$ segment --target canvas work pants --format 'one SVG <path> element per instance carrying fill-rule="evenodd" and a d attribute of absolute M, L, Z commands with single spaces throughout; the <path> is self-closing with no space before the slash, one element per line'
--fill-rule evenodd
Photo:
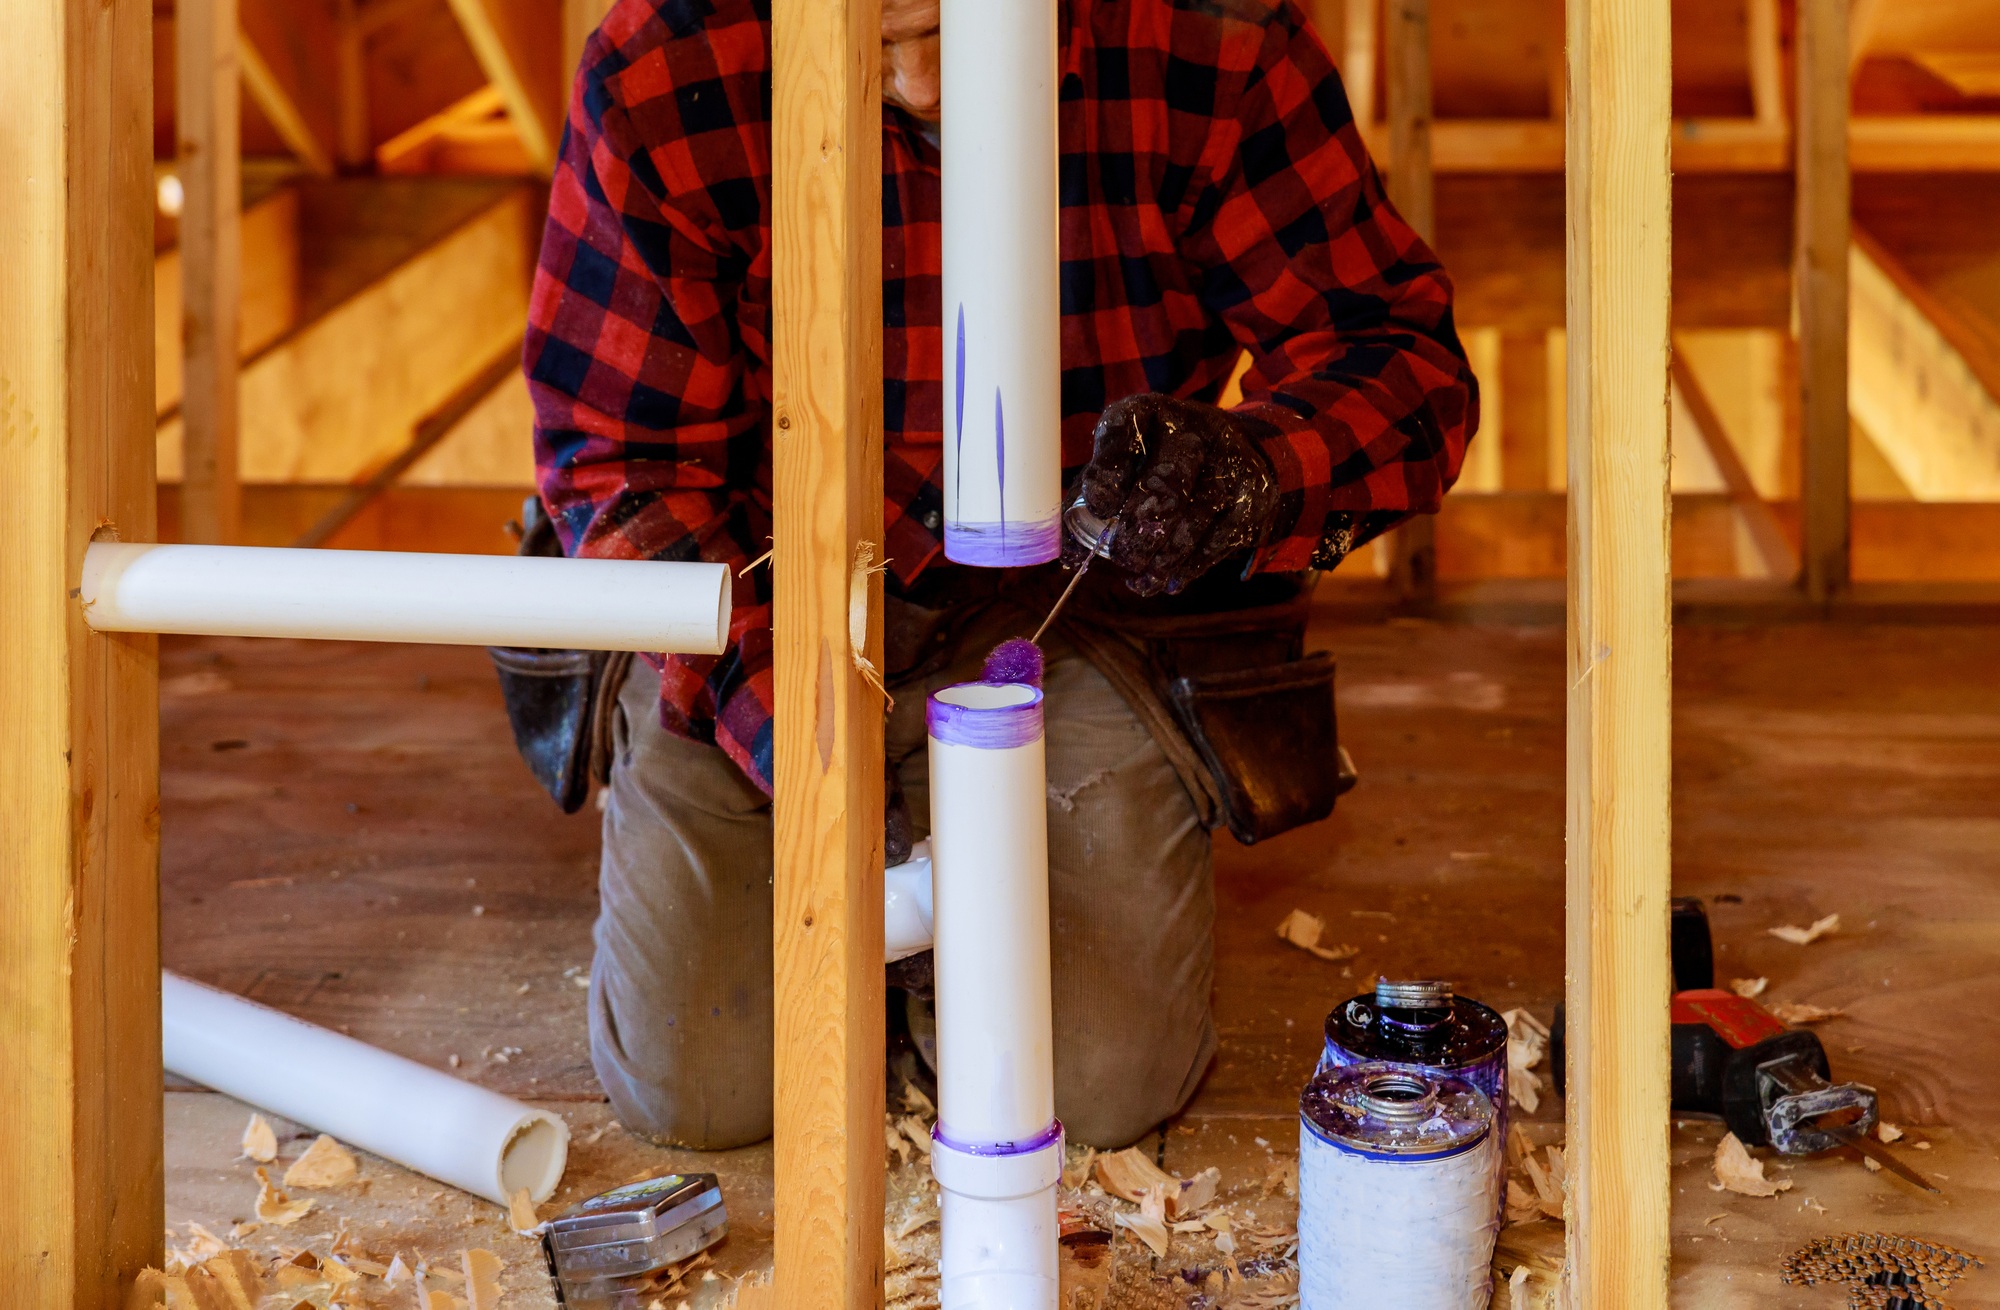
<path fill-rule="evenodd" d="M 592 1062 L 623 1125 L 660 1141 L 701 1149 L 724 1149 L 764 1139 L 773 1124 L 773 831 L 771 805 L 718 748 L 675 736 L 660 724 L 658 674 L 636 660 L 621 693 L 603 835 L 600 905 L 589 999 Z M 1045 688 L 1056 1108 L 1071 1141 L 1104 1148 L 1126 1146 L 1186 1104 L 1217 1048 L 1211 1013 L 1213 895 L 1210 840 L 1169 760 L 1112 686 L 1073 647 L 1048 642 Z M 959 654 L 934 673 L 890 686 L 896 705 L 886 724 L 886 753 L 900 775 L 919 839 L 928 833 L 929 789 L 924 700 L 935 688 L 977 678 L 985 654 L 997 641 L 1032 629 L 1025 614 L 1002 604 L 975 620 L 957 643 Z"/>

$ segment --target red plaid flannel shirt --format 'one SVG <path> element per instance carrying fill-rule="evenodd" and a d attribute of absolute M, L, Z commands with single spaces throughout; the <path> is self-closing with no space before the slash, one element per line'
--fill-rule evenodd
<path fill-rule="evenodd" d="M 1063 452 L 1070 473 L 1088 459 L 1095 420 L 1109 401 L 1147 390 L 1212 400 L 1245 350 L 1244 404 L 1280 428 L 1266 448 L 1282 487 L 1278 532 L 1257 562 L 1266 571 L 1330 567 L 1347 551 L 1409 513 L 1436 510 L 1477 423 L 1477 391 L 1452 321 L 1450 283 L 1431 252 L 1387 203 L 1326 52 L 1292 0 L 1064 0 L 1061 10 L 1060 150 Z M 621 0 L 588 44 L 573 90 L 524 343 L 541 493 L 572 555 L 745 563 L 765 551 L 771 529 L 769 19 L 766 0 Z M 938 150 L 912 118 L 883 107 L 885 550 L 900 586 L 941 560 L 942 364 Z M 770 584 L 761 568 L 738 578 L 729 654 L 662 659 L 663 719 L 672 730 L 719 745 L 767 793 L 772 787 Z"/>

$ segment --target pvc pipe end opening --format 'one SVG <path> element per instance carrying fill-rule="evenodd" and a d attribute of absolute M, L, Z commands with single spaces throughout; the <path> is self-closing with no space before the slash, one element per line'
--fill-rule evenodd
<path fill-rule="evenodd" d="M 569 1133 L 565 1123 L 551 1114 L 537 1112 L 519 1123 L 503 1148 L 499 1165 L 499 1181 L 503 1198 L 525 1187 L 537 1203 L 544 1201 L 556 1190 L 565 1169 Z"/>
<path fill-rule="evenodd" d="M 1013 708 L 1033 703 L 1041 698 L 1040 690 L 1025 684 L 991 684 L 982 682 L 957 684 L 935 692 L 933 698 L 941 703 L 972 710 L 989 710 Z"/>

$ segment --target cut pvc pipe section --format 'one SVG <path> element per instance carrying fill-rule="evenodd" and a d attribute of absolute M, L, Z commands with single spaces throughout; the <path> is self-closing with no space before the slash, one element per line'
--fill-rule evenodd
<path fill-rule="evenodd" d="M 953 561 L 988 567 L 1018 567 L 1057 558 L 1061 471 L 1060 320 L 1057 173 L 1057 33 L 1055 0 L 944 0 L 941 16 L 941 82 L 944 92 L 941 138 L 942 298 L 945 316 L 944 552 Z"/>
<path fill-rule="evenodd" d="M 566 1163 L 568 1129 L 562 1118 L 397 1055 L 169 972 L 162 975 L 163 1056 L 166 1070 L 504 1206 L 515 1191 L 525 1187 L 536 1202 L 545 1201 L 559 1185 Z"/>
<path fill-rule="evenodd" d="M 933 944 L 933 866 L 930 840 L 915 843 L 909 861 L 885 869 L 885 963 L 892 963 L 931 948 Z"/>
<path fill-rule="evenodd" d="M 209 635 L 721 654 L 727 643 L 731 606 L 729 570 L 717 563 L 94 542 L 86 550 L 80 595 L 86 621 L 95 630 Z"/>
<path fill-rule="evenodd" d="M 943 1310 L 1022 1310 L 1055 1307 L 1058 1297 L 1056 1191 L 1063 1159 L 1062 1129 L 1054 1117 L 1045 769 L 1042 691 L 1025 684 L 966 683 L 942 689 L 927 701 L 931 782 L 939 1119 L 933 1132 L 932 1169 L 941 1189 Z"/>

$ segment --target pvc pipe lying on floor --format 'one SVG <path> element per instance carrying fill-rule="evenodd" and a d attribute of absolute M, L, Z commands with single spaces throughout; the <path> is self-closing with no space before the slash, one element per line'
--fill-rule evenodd
<path fill-rule="evenodd" d="M 1026 684 L 967 683 L 942 689 L 927 702 L 932 802 L 936 1005 L 940 1118 L 933 1132 L 932 1168 L 941 1189 L 943 1310 L 1024 1310 L 1055 1306 L 1058 1297 L 1056 1187 L 1063 1161 L 1062 1130 L 1054 1116 L 1045 768 L 1041 689 Z"/>
<path fill-rule="evenodd" d="M 163 1059 L 167 1070 L 501 1205 L 523 1186 L 538 1203 L 553 1194 L 565 1169 L 569 1130 L 561 1118 L 367 1044 L 171 973 L 162 973 Z"/>
<path fill-rule="evenodd" d="M 80 593 L 86 621 L 95 630 L 712 654 L 725 650 L 731 611 L 730 573 L 724 564 L 305 549 L 93 542 L 87 549 Z"/>
<path fill-rule="evenodd" d="M 944 550 L 953 561 L 995 568 L 1028 565 L 1057 558 L 1061 471 L 1060 322 L 1057 175 L 1056 0 L 945 0 L 941 17 L 941 82 L 946 97 L 941 136 L 942 300 L 945 316 Z"/>

